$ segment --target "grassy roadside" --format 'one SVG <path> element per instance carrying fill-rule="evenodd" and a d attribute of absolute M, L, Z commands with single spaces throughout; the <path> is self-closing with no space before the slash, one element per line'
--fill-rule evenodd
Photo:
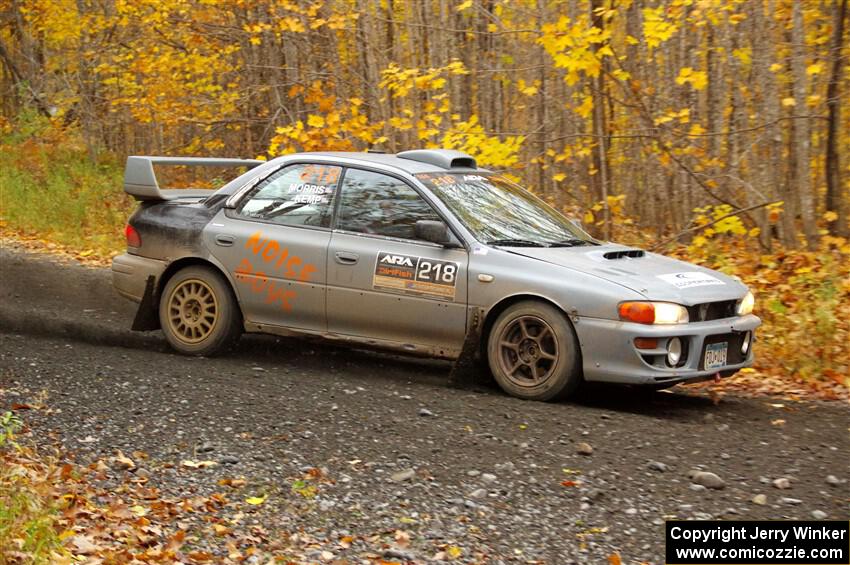
<path fill-rule="evenodd" d="M 26 239 L 34 238 L 50 243 L 73 248 L 86 255 L 109 257 L 124 248 L 123 226 L 135 203 L 122 190 L 122 167 L 112 158 L 108 156 L 96 164 L 90 160 L 82 143 L 72 134 L 51 127 L 41 119 L 24 119 L 0 134 L 0 227 Z"/>
<path fill-rule="evenodd" d="M 57 467 L 51 458 L 40 458 L 32 449 L 19 445 L 16 441 L 16 435 L 23 423 L 12 411 L 0 412 L 0 565 L 8 563 L 51 563 L 66 560 L 67 553 L 62 547 L 58 525 L 59 510 L 52 495 L 57 487 L 57 481 L 60 477 Z"/>

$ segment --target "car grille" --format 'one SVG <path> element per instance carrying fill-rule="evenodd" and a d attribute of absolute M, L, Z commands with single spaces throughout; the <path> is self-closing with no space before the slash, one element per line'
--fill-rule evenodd
<path fill-rule="evenodd" d="M 724 301 L 704 303 L 688 307 L 689 320 L 692 322 L 703 321 L 709 321 L 733 317 L 736 315 L 737 300 Z"/>

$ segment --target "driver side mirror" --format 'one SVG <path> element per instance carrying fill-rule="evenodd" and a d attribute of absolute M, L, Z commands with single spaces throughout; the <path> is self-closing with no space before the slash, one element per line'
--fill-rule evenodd
<path fill-rule="evenodd" d="M 427 220 L 418 220 L 415 224 L 414 230 L 416 238 L 441 245 L 445 247 L 452 248 L 460 247 L 459 243 L 452 235 L 449 231 L 447 226 L 443 221 Z"/>

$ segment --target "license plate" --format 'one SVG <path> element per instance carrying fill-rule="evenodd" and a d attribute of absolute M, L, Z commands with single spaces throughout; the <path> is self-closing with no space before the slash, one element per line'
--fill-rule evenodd
<path fill-rule="evenodd" d="M 705 370 L 719 368 L 725 366 L 727 363 L 728 342 L 721 342 L 717 343 L 708 344 L 706 348 L 704 362 Z"/>

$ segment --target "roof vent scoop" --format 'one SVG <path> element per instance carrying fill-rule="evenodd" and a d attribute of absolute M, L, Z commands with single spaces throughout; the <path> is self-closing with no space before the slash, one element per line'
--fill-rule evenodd
<path fill-rule="evenodd" d="M 477 169 L 476 160 L 468 154 L 456 150 L 434 149 L 425 149 L 423 150 L 412 150 L 401 152 L 396 155 L 399 158 L 411 160 L 429 164 L 445 169 Z"/>
<path fill-rule="evenodd" d="M 638 258 L 643 257 L 646 253 L 642 250 L 636 249 L 628 249 L 624 250 L 610 251 L 603 254 L 604 259 L 612 260 L 626 258 Z"/>

